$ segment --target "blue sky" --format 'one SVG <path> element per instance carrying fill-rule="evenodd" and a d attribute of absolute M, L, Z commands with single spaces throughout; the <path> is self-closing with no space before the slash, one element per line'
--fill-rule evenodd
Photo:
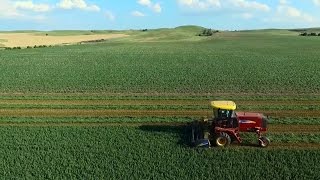
<path fill-rule="evenodd" d="M 137 29 L 150 28 L 173 27 L 184 25 L 198 25 L 210 28 L 228 30 L 251 29 L 278 28 L 291 28 L 320 27 L 320 0 L 0 0 L 0 30 L 42 30 L 75 29 L 79 30 L 104 29 Z"/>

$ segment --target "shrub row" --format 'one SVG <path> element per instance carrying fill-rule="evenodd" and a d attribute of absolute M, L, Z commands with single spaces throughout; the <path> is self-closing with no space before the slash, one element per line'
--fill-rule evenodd
<path fill-rule="evenodd" d="M 299 35 L 301 36 L 320 36 L 320 33 L 316 34 L 318 33 L 312 32 L 310 33 L 304 32 Z"/>
<path fill-rule="evenodd" d="M 215 33 L 218 33 L 220 31 L 216 30 L 209 29 L 205 29 L 198 35 L 201 36 L 211 36 Z"/>
<path fill-rule="evenodd" d="M 27 49 L 35 48 L 39 48 L 52 47 L 52 45 L 46 46 L 48 45 L 42 45 L 38 46 L 36 45 L 34 46 L 27 46 Z M 22 49 L 19 45 L 18 47 L 5 47 L 5 50 L 9 50 Z"/>

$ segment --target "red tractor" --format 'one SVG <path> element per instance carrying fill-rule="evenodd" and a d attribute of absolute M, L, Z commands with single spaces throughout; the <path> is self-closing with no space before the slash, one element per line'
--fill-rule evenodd
<path fill-rule="evenodd" d="M 266 137 L 261 134 L 267 131 L 267 123 L 268 119 L 263 115 L 259 113 L 235 112 L 236 104 L 232 101 L 211 101 L 211 105 L 213 109 L 213 118 L 194 121 L 191 125 L 191 143 L 198 147 L 209 147 L 213 145 L 220 147 L 224 147 L 235 141 L 241 144 L 242 140 L 239 133 L 242 132 L 253 132 L 257 134 L 258 138 L 258 142 L 261 147 L 266 147 L 270 144 L 270 140 Z"/>

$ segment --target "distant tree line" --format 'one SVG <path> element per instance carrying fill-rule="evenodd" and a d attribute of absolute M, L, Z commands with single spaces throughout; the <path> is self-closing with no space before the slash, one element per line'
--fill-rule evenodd
<path fill-rule="evenodd" d="M 52 45 L 46 46 L 48 45 L 38 45 L 40 46 L 34 45 L 36 46 L 31 47 L 33 46 L 29 46 L 25 47 L 28 49 L 35 48 L 40 48 L 53 47 Z M 5 50 L 11 50 L 22 49 L 24 48 L 17 46 L 19 47 L 4 47 Z"/>
<path fill-rule="evenodd" d="M 309 33 L 305 32 L 300 33 L 300 36 L 320 36 L 320 33 L 316 34 L 318 33 L 313 32 Z"/>
<path fill-rule="evenodd" d="M 214 34 L 220 32 L 217 30 L 209 29 L 205 29 L 198 35 L 201 36 L 212 36 Z"/>

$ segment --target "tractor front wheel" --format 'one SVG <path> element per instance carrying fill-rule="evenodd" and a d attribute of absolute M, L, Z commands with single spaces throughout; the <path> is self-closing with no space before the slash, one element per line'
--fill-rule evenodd
<path fill-rule="evenodd" d="M 263 136 L 259 138 L 259 145 L 264 148 L 268 146 L 270 144 L 270 140 L 266 137 Z"/>
<path fill-rule="evenodd" d="M 216 146 L 220 147 L 224 147 L 228 146 L 231 142 L 231 138 L 230 137 L 227 133 L 223 132 L 222 132 L 215 138 L 215 142 Z"/>

